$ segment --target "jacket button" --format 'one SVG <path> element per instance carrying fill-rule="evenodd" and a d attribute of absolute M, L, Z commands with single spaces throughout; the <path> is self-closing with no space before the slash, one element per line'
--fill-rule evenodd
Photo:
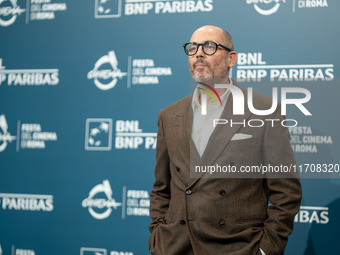
<path fill-rule="evenodd" d="M 220 219 L 219 222 L 220 225 L 224 225 L 226 223 L 224 219 Z"/>
<path fill-rule="evenodd" d="M 175 167 L 178 172 L 180 171 L 180 168 L 177 166 Z"/>
<path fill-rule="evenodd" d="M 219 191 L 219 193 L 221 196 L 225 196 L 226 193 L 225 190 L 224 191 L 223 189 Z"/>
<path fill-rule="evenodd" d="M 187 190 L 186 193 L 187 195 L 191 195 L 192 193 L 192 191 L 191 190 Z"/>
<path fill-rule="evenodd" d="M 180 224 L 183 225 L 185 225 L 186 224 L 185 220 L 180 220 Z"/>
<path fill-rule="evenodd" d="M 229 165 L 230 166 L 234 166 L 237 165 L 233 162 L 230 162 Z"/>

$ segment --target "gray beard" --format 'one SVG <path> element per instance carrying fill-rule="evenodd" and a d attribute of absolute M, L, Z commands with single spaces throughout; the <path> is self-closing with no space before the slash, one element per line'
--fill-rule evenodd
<path fill-rule="evenodd" d="M 224 77 L 222 75 L 214 76 L 214 74 L 212 73 L 207 74 L 209 75 L 203 75 L 199 72 L 195 74 L 192 74 L 192 78 L 198 83 L 200 82 L 210 84 L 212 85 L 217 84 L 224 84 L 228 81 L 227 77 L 228 73 L 227 71 Z"/>
<path fill-rule="evenodd" d="M 224 84 L 229 80 L 225 77 L 212 77 L 212 75 L 207 76 L 203 77 L 195 75 L 192 76 L 196 83 L 206 83 L 211 85 L 220 84 Z"/>

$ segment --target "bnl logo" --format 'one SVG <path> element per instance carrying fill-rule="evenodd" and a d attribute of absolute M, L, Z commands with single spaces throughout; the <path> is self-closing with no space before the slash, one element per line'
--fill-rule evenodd
<path fill-rule="evenodd" d="M 82 247 L 80 251 L 80 255 L 107 255 L 107 250 L 105 249 L 96 248 Z"/>
<path fill-rule="evenodd" d="M 140 124 L 138 120 L 117 120 L 115 124 L 116 131 L 115 144 L 114 143 L 115 149 L 137 149 L 141 148 L 148 149 L 155 149 L 157 140 L 157 133 L 145 132 L 140 128 Z M 93 151 L 110 151 L 112 148 L 112 119 L 88 118 L 90 119 L 86 119 L 85 147 L 86 150 Z"/>
<path fill-rule="evenodd" d="M 86 127 L 85 148 L 87 150 L 107 150 L 107 151 L 111 150 L 112 146 L 112 119 L 88 118 L 90 119 L 86 119 Z"/>
<path fill-rule="evenodd" d="M 95 0 L 95 14 L 94 12 L 95 18 L 117 18 L 121 16 L 122 2 L 122 0 Z"/>
<path fill-rule="evenodd" d="M 96 248 L 82 247 L 80 251 L 80 255 L 107 255 L 107 251 L 106 249 Z M 133 255 L 133 253 L 131 252 L 112 251 L 111 250 L 110 255 Z"/>

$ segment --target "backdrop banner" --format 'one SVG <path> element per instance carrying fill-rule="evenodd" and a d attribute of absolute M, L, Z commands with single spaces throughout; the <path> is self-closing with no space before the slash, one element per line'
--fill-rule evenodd
<path fill-rule="evenodd" d="M 339 83 L 340 53 L 338 49 L 340 38 L 340 1 L 336 0 L 82 0 L 0 0 L 0 255 L 58 255 L 62 254 L 99 255 L 148 255 L 150 191 L 153 185 L 158 111 L 190 94 L 191 75 L 182 45 L 188 42 L 194 30 L 203 25 L 214 25 L 226 29 L 233 37 L 238 60 L 229 75 L 241 86 L 270 96 L 277 95 L 278 101 L 300 99 L 301 105 L 288 103 L 286 108 L 287 122 L 283 123 L 289 128 L 292 146 L 297 162 L 296 170 L 300 173 L 303 192 L 301 208 L 295 218 L 294 232 L 289 238 L 285 254 L 289 255 L 340 254 L 340 158 Z"/>

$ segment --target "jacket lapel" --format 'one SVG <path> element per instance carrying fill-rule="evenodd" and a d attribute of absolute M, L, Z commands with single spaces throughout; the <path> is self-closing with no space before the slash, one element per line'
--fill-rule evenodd
<path fill-rule="evenodd" d="M 185 103 L 183 110 L 175 114 L 175 135 L 174 139 L 176 139 L 176 144 L 177 148 L 178 156 L 182 158 L 182 162 L 190 162 L 189 159 L 190 155 L 190 151 L 192 147 L 191 142 L 192 142 L 191 135 L 192 117 L 191 102 L 192 97 L 189 97 L 187 101 Z"/>

